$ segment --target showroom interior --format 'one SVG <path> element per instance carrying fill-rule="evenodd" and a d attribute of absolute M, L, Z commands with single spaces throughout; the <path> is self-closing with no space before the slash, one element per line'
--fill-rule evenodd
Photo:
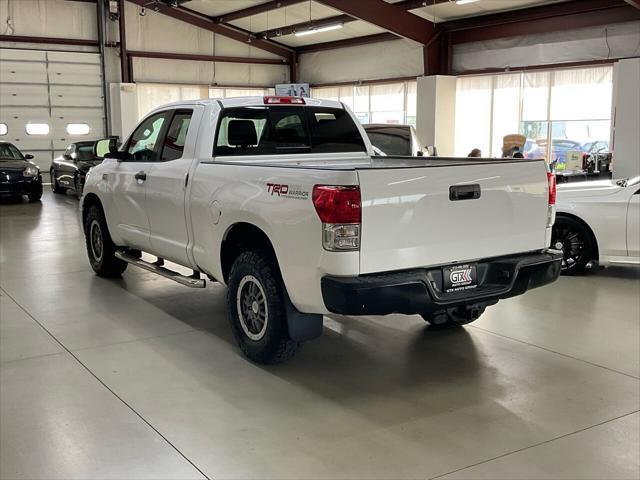
<path fill-rule="evenodd" d="M 639 479 L 640 469 L 640 0 L 0 0 L 0 479 L 356 479 Z M 197 111 L 174 140 L 192 166 L 152 192 L 154 170 L 143 172 L 127 153 L 148 119 L 174 101 L 170 126 L 160 130 L 167 143 L 178 116 Z M 277 148 L 265 163 L 221 155 L 243 155 L 270 134 L 280 143 L 275 114 L 310 111 L 301 123 L 310 146 Z M 129 213 L 179 228 L 188 264 L 154 250 L 154 232 L 126 231 Z M 368 166 L 347 165 L 355 150 L 316 150 L 317 135 L 339 124 Z M 259 361 L 247 344 L 264 341 L 252 328 L 288 339 L 286 361 Z M 336 197 L 357 190 L 357 218 L 319 207 L 323 188 Z M 408 311 L 424 297 L 407 288 L 398 307 L 390 306 L 390 289 L 403 286 L 418 274 L 430 308 Z M 234 287 L 242 255 L 263 252 L 262 235 L 270 249 Z M 343 297 L 356 305 L 342 310 L 329 302 L 329 280 L 334 289 L 361 282 Z M 225 233 L 219 227 L 240 211 L 258 225 Z M 327 247 L 333 223 L 354 243 Z M 315 285 L 324 304 L 318 311 L 300 300 Z M 378 307 L 367 310 L 363 295 L 376 279 L 389 288 L 366 298 Z M 149 237 L 149 244 L 121 241 L 116 230 Z M 315 322 L 316 333 L 295 333 L 294 322 Z M 197 238 L 205 229 L 220 241 L 200 247 Z M 246 117 L 269 110 L 264 128 Z M 259 289 L 244 307 L 247 280 Z M 245 323 L 256 316 L 264 297 L 264 323 Z M 260 277 L 271 265 L 275 284 Z M 422 254 L 439 260 L 409 263 Z M 214 268 L 198 259 L 213 256 Z M 286 124 L 282 136 L 298 132 Z M 112 257 L 111 271 L 101 265 Z"/>

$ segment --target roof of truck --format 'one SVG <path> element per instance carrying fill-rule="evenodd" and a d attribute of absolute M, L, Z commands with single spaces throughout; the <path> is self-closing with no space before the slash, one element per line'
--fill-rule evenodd
<path fill-rule="evenodd" d="M 154 111 L 168 108 L 184 107 L 196 105 L 210 105 L 220 103 L 225 108 L 231 107 L 254 106 L 263 106 L 267 105 L 264 100 L 265 96 L 246 96 L 244 97 L 213 98 L 194 100 L 187 100 L 169 103 L 156 108 Z M 310 106 L 318 106 L 343 109 L 344 107 L 342 103 L 338 101 L 309 98 L 304 98 L 305 105 Z M 280 106 L 300 106 L 300 104 L 269 104 Z"/>

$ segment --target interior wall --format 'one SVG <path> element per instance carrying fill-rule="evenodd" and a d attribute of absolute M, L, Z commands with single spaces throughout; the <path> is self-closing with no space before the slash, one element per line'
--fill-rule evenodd
<path fill-rule="evenodd" d="M 336 83 L 342 82 L 418 76 L 423 74 L 423 53 L 421 44 L 407 40 L 396 40 L 392 41 L 302 54 L 299 58 L 299 81 L 313 84 Z"/>
<path fill-rule="evenodd" d="M 145 16 L 139 16 L 140 8 L 133 4 L 126 2 L 125 7 L 127 34 L 127 48 L 131 50 L 243 57 L 277 59 L 282 58 L 271 53 L 171 18 L 147 8 Z M 289 70 L 287 65 L 269 65 L 198 62 L 141 58 L 135 58 L 133 64 L 133 81 L 147 82 L 250 86 L 253 85 L 262 86 L 285 82 L 288 80 Z"/>
<path fill-rule="evenodd" d="M 606 26 L 500 39 L 455 45 L 453 52 L 453 73 L 494 68 L 502 68 L 572 62 L 603 60 L 610 58 L 622 58 L 640 55 L 640 22 L 631 22 Z"/>
<path fill-rule="evenodd" d="M 96 4 L 83 2 L 72 2 L 64 0 L 0 0 L 0 27 L 2 34 L 9 35 L 52 37 L 94 40 L 98 39 L 96 12 Z M 13 29 L 7 24 L 7 18 L 10 18 Z"/>
<path fill-rule="evenodd" d="M 640 58 L 620 60 L 614 67 L 614 117 L 613 140 L 614 162 L 613 169 L 615 178 L 623 178 L 634 177 L 640 174 L 640 62 Z"/>

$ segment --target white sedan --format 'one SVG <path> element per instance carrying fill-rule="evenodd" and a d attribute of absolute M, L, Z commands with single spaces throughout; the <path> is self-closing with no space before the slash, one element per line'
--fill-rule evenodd
<path fill-rule="evenodd" d="M 557 216 L 553 231 L 551 246 L 563 252 L 562 273 L 570 275 L 583 273 L 589 264 L 594 261 L 602 265 L 617 264 L 640 265 L 640 176 L 632 179 L 614 181 L 610 180 L 562 184 L 557 186 Z"/>

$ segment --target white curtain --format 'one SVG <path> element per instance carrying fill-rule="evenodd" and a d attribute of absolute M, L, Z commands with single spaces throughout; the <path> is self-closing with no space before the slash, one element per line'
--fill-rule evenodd
<path fill-rule="evenodd" d="M 521 100 L 520 96 L 521 74 L 512 74 L 510 75 L 501 75 L 493 77 L 493 95 L 492 142 L 490 155 L 494 157 L 500 157 L 502 153 L 503 136 L 519 133 L 520 127 L 520 110 Z"/>
<path fill-rule="evenodd" d="M 472 77 L 461 77 L 457 79 L 456 94 L 455 150 L 455 156 L 467 156 L 472 149 L 479 148 L 484 156 L 489 156 L 490 150 L 492 76 L 474 76 Z"/>
<path fill-rule="evenodd" d="M 574 70 L 559 70 L 554 72 L 551 90 L 551 103 L 550 120 L 554 121 L 561 120 L 590 120 L 609 119 L 611 114 L 612 94 L 612 67 L 606 66 Z"/>

